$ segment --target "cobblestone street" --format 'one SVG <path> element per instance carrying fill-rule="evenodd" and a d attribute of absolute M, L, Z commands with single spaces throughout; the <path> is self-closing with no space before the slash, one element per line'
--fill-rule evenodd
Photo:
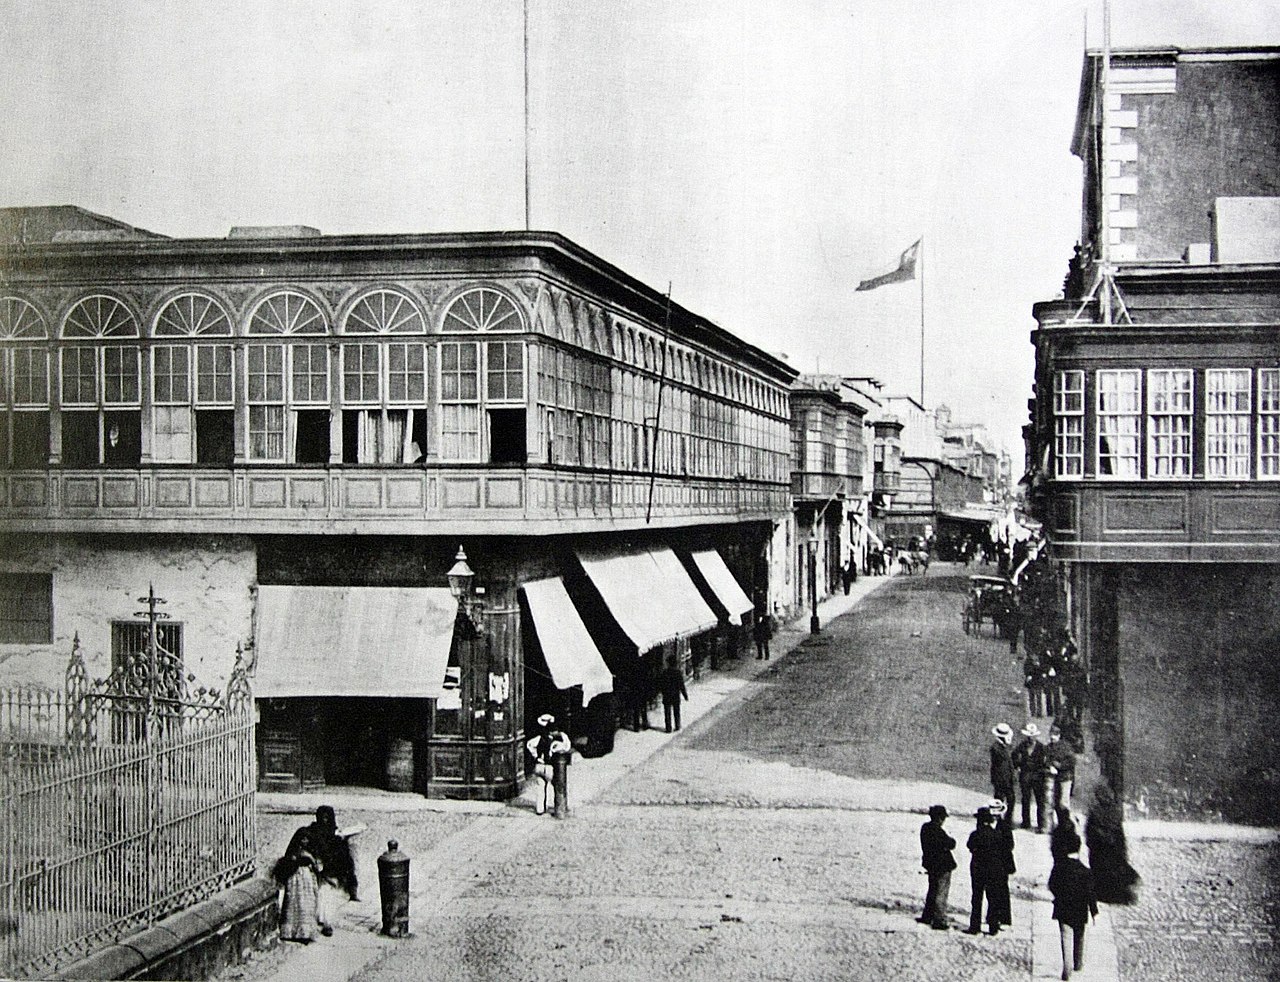
<path fill-rule="evenodd" d="M 994 721 L 1023 722 L 1020 675 L 1006 644 L 990 634 L 964 635 L 959 622 L 965 569 L 937 565 L 924 577 L 894 577 L 811 638 L 792 627 L 774 648 L 799 647 L 767 667 L 746 659 L 691 685 L 690 726 L 667 741 L 659 734 L 620 732 L 618 756 L 655 741 L 619 779 L 576 803 L 570 820 L 557 822 L 508 805 L 389 813 L 338 806 L 341 822 L 366 821 L 371 831 L 360 839 L 364 903 L 348 905 L 339 934 L 303 949 L 287 944 L 229 977 L 287 979 L 323 968 L 326 978 L 529 979 L 1018 979 L 1058 977 L 1057 934 L 1046 904 L 1047 839 L 1018 831 L 1013 926 L 996 937 L 934 932 L 915 921 L 925 888 L 916 834 L 928 804 L 943 802 L 953 814 L 946 828 L 959 843 L 951 895 L 953 928 L 965 927 L 969 903 L 966 840 L 974 806 L 987 800 L 986 748 Z M 1130 822 L 1131 857 L 1146 881 L 1139 907 L 1103 910 L 1082 979 L 1151 978 L 1264 980 L 1274 977 L 1278 848 L 1272 834 L 1247 829 L 1227 839 L 1205 826 L 1175 827 Z M 413 858 L 412 939 L 396 942 L 378 938 L 374 857 L 390 836 Z M 299 816 L 264 815 L 263 863 L 281 849 Z M 607 758 L 571 767 L 571 789 L 584 786 Z M 701 693 L 720 684 L 728 694 L 704 713 Z"/>

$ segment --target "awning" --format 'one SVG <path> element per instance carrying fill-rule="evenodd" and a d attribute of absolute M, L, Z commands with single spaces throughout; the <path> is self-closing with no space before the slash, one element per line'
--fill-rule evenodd
<path fill-rule="evenodd" d="M 883 542 L 880 538 L 863 519 L 855 515 L 854 518 L 857 523 L 867 534 L 877 548 L 882 549 L 885 547 Z"/>
<path fill-rule="evenodd" d="M 592 640 L 560 578 L 556 577 L 527 583 L 522 586 L 532 616 L 537 636 L 555 685 L 562 690 L 577 685 L 582 685 L 584 705 L 600 694 L 613 691 L 613 677 Z"/>
<path fill-rule="evenodd" d="M 343 696 L 439 698 L 453 638 L 457 602 L 447 588 L 410 588 L 263 586 L 258 589 L 256 650 L 257 666 L 252 688 L 258 697 Z"/>
<path fill-rule="evenodd" d="M 742 589 L 718 552 L 715 549 L 691 553 L 695 564 L 728 614 L 729 623 L 739 626 L 742 622 L 742 615 L 754 610 L 754 604 Z"/>
<path fill-rule="evenodd" d="M 621 628 L 642 653 L 676 638 L 692 636 L 716 626 L 717 617 L 699 593 L 680 561 L 669 548 L 619 554 L 578 553 L 579 561 Z"/>

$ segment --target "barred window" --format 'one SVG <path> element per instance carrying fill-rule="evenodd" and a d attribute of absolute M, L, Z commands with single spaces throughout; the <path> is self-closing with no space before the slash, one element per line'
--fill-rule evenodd
<path fill-rule="evenodd" d="M 1250 470 L 1251 410 L 1250 373 L 1248 369 L 1207 369 L 1206 374 L 1206 476 L 1210 478 L 1235 479 L 1248 479 Z"/>
<path fill-rule="evenodd" d="M 1148 444 L 1147 477 L 1189 477 L 1191 473 L 1191 454 L 1193 407 L 1193 377 L 1190 369 L 1153 369 L 1148 371 L 1147 386 Z"/>
<path fill-rule="evenodd" d="M 1280 368 L 1264 368 L 1258 370 L 1258 477 L 1271 479 L 1280 478 Z"/>
<path fill-rule="evenodd" d="M 1141 372 L 1137 370 L 1099 370 L 1097 374 L 1097 474 L 1101 477 L 1135 478 L 1139 476 L 1139 438 L 1141 406 L 1140 402 Z"/>
<path fill-rule="evenodd" d="M 1057 372 L 1054 382 L 1054 448 L 1055 476 L 1059 478 L 1073 478 L 1082 477 L 1084 472 L 1084 373 L 1081 369 Z"/>

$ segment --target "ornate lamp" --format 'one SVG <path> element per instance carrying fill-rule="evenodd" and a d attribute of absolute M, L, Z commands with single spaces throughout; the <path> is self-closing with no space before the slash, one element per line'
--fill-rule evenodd
<path fill-rule="evenodd" d="M 450 592 L 458 601 L 460 612 L 464 614 L 474 631 L 479 634 L 484 632 L 483 614 L 484 616 L 483 602 L 476 596 L 475 573 L 468 563 L 464 547 L 460 544 L 454 563 L 447 574 Z"/>

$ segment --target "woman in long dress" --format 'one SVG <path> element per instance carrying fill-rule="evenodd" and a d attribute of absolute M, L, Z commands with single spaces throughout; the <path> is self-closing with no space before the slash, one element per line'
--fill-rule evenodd
<path fill-rule="evenodd" d="M 320 927 L 319 908 L 319 887 L 317 867 L 320 862 L 315 853 L 308 827 L 298 830 L 294 835 L 284 856 L 274 865 L 273 876 L 284 889 L 280 917 L 280 934 L 282 939 L 307 943 L 314 940 Z"/>

